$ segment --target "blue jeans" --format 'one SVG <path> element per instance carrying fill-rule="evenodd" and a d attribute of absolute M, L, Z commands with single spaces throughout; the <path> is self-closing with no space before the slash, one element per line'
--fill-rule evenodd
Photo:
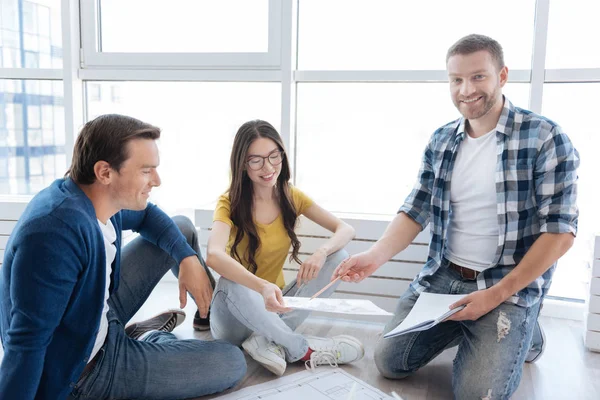
<path fill-rule="evenodd" d="M 308 341 L 300 334 L 293 331 L 306 319 L 310 312 L 305 310 L 296 310 L 280 315 L 266 310 L 263 298 L 260 294 L 244 286 L 225 278 L 221 277 L 214 292 L 211 308 L 210 320 L 211 332 L 214 338 L 225 340 L 235 345 L 239 346 L 255 332 L 284 347 L 287 362 L 293 362 L 302 358 L 308 350 Z M 328 284 L 335 268 L 349 255 L 345 250 L 341 250 L 327 257 L 326 261 L 316 278 L 300 286 L 296 285 L 295 280 L 285 287 L 282 291 L 284 296 L 310 297 Z M 336 289 L 339 281 L 324 292 L 320 297 L 329 297 Z"/>
<path fill-rule="evenodd" d="M 196 397 L 223 391 L 237 384 L 246 373 L 245 359 L 241 350 L 225 341 L 179 340 L 172 333 L 156 332 L 150 334 L 142 341 L 130 339 L 124 332 L 124 326 L 143 304 L 159 281 L 176 263 L 167 253 L 139 236 L 124 248 L 122 254 L 120 286 L 109 299 L 109 323 L 108 336 L 98 355 L 97 362 L 89 374 L 76 383 L 70 398 L 113 399 L 179 399 Z M 174 220 L 192 247 L 200 254 L 195 227 L 187 218 L 175 216 Z"/>
<path fill-rule="evenodd" d="M 453 392 L 456 399 L 493 399 L 508 399 L 518 387 L 521 378 L 523 366 L 531 344 L 533 331 L 536 326 L 540 302 L 535 305 L 526 308 L 507 303 L 502 304 L 476 321 L 447 321 L 425 331 L 402 335 L 387 339 L 381 338 L 377 344 L 374 357 L 376 365 L 382 375 L 388 378 L 397 379 L 409 376 L 428 363 L 445 349 L 458 345 L 458 351 L 453 364 Z M 425 279 L 430 284 L 426 292 L 448 294 L 467 294 L 477 290 L 476 282 L 462 279 L 456 271 L 446 268 L 441 268 L 432 276 Z M 384 333 L 389 332 L 405 319 L 418 298 L 408 289 L 399 300 L 394 316 L 384 329 Z"/>

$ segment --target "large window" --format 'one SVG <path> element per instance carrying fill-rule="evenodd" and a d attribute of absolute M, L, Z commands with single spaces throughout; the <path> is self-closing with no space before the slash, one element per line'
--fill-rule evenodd
<path fill-rule="evenodd" d="M 299 68 L 310 70 L 428 70 L 445 69 L 445 52 L 460 37 L 476 32 L 496 38 L 506 48 L 506 61 L 513 69 L 530 69 L 532 50 L 534 9 L 535 0 L 515 0 L 503 1 L 501 6 L 491 8 L 479 0 L 433 1 L 362 0 L 358 1 L 336 0 L 319 1 L 311 0 L 301 0 L 299 6 Z"/>
<path fill-rule="evenodd" d="M 585 81 L 600 81 L 600 51 L 595 43 L 599 26 L 592 20 L 598 13 L 598 3 L 582 0 L 572 2 L 564 0 L 508 1 L 491 11 L 480 2 L 467 0 L 453 1 L 398 2 L 393 0 L 316 2 L 300 0 L 299 7 L 296 137 L 296 183 L 331 210 L 353 213 L 390 214 L 396 211 L 414 184 L 424 147 L 433 130 L 458 116 L 452 105 L 445 80 L 445 57 L 448 47 L 462 36 L 475 32 L 491 36 L 503 44 L 506 64 L 509 68 L 509 83 L 503 91 L 515 105 L 534 110 L 571 127 L 567 131 L 578 148 L 583 148 L 580 188 L 598 171 L 598 163 L 587 161 L 596 147 L 587 133 L 592 122 L 581 116 L 586 114 L 577 103 L 563 107 L 567 99 L 580 99 L 592 108 L 597 107 L 592 93 L 599 93 L 596 85 Z M 580 233 L 572 250 L 560 262 L 550 294 L 557 297 L 581 299 L 585 296 L 590 256 L 589 252 L 592 234 L 600 215 L 591 205 L 595 202 L 592 186 L 588 182 L 588 190 L 580 189 L 581 214 Z M 583 83 L 568 85 L 543 83 L 563 81 Z"/>
<path fill-rule="evenodd" d="M 62 83 L 49 81 L 0 80 L 0 194 L 28 194 L 35 193 L 50 183 L 55 177 L 63 175 L 66 170 L 64 127 L 64 113 L 62 101 Z"/>
<path fill-rule="evenodd" d="M 148 0 L 100 0 L 101 17 L 101 49 L 106 52 L 161 53 L 203 53 L 268 52 L 268 0 L 222 0 L 218 1 L 174 0 L 167 2 L 155 2 L 153 6 L 148 6 Z"/>
<path fill-rule="evenodd" d="M 477 0 L 431 0 L 416 2 L 389 0 L 175 0 L 168 2 L 142 0 L 0 0 L 0 194 L 34 194 L 68 167 L 75 134 L 85 120 L 107 112 L 126 114 L 159 126 L 163 132 L 160 143 L 162 185 L 152 199 L 171 212 L 184 208 L 210 207 L 229 184 L 229 155 L 234 133 L 244 121 L 261 117 L 279 128 L 293 164 L 292 181 L 330 211 L 354 214 L 394 214 L 414 184 L 426 142 L 435 129 L 459 116 L 450 99 L 445 68 L 446 49 L 469 32 L 487 34 L 503 44 L 510 79 L 503 92 L 515 105 L 540 113 L 562 125 L 581 153 L 579 200 L 581 210 L 580 231 L 574 247 L 559 265 L 550 295 L 581 300 L 585 295 L 592 234 L 600 222 L 592 180 L 600 171 L 595 151 L 599 144 L 593 128 L 600 82 L 600 29 L 595 20 L 600 6 L 596 0 L 507 0 L 492 7 Z"/>
<path fill-rule="evenodd" d="M 121 66 L 143 68 L 150 66 L 168 68 L 179 67 L 242 68 L 246 67 L 267 68 L 279 68 L 281 59 L 281 28 L 282 2 L 278 0 L 174 0 L 167 2 L 140 0 L 81 0 L 82 27 L 82 46 L 85 52 L 84 63 L 86 67 L 105 66 Z"/>
<path fill-rule="evenodd" d="M 158 171 L 162 180 L 161 186 L 153 191 L 152 200 L 171 212 L 186 208 L 212 208 L 219 195 L 227 189 L 229 181 L 229 158 L 234 135 L 244 122 L 254 119 L 268 120 L 277 129 L 280 125 L 280 85 L 276 83 L 218 82 L 89 82 L 88 87 L 88 111 L 90 119 L 105 113 L 118 113 L 128 115 L 160 127 L 163 131 L 158 143 L 161 161 Z M 119 92 L 118 99 L 113 96 L 114 92 Z"/>
<path fill-rule="evenodd" d="M 600 1 L 592 0 L 550 0 L 548 32 L 548 41 L 546 67 L 551 69 L 562 68 L 600 68 L 600 47 L 597 42 L 600 37 L 600 25 L 597 18 L 600 14 Z"/>
<path fill-rule="evenodd" d="M 296 180 L 299 187 L 307 191 L 323 206 L 333 211 L 351 213 L 394 214 L 402 204 L 416 180 L 424 148 L 435 129 L 459 117 L 450 99 L 448 83 L 330 83 L 326 84 L 304 83 L 298 85 L 297 160 Z M 517 105 L 527 105 L 529 84 L 508 84 L 504 93 Z"/>
<path fill-rule="evenodd" d="M 55 80 L 57 75 L 53 69 L 62 68 L 61 23 L 60 0 L 0 0 L 0 77 L 10 78 L 13 73 L 16 79 L 0 79 L 0 194 L 21 195 L 35 194 L 57 177 L 65 173 L 67 164 L 65 146 L 65 122 L 63 91 L 63 84 L 61 80 Z"/>
<path fill-rule="evenodd" d="M 62 68 L 62 62 L 60 0 L 0 0 L 0 67 L 5 68 Z"/>
<path fill-rule="evenodd" d="M 580 209 L 579 230 L 577 239 L 572 250 L 561 261 L 561 266 L 556 272 L 553 285 L 558 288 L 555 292 L 559 293 L 562 297 L 577 298 L 584 292 L 589 279 L 589 267 L 593 246 L 593 235 L 597 233 L 600 225 L 600 214 L 598 210 L 598 200 L 597 179 L 600 168 L 600 160 L 596 154 L 600 146 L 600 139 L 596 125 L 596 115 L 600 107 L 600 99 L 597 95 L 589 96 L 593 93 L 600 94 L 600 82 L 596 83 L 567 83 L 547 84 L 544 88 L 544 102 L 543 113 L 550 118 L 558 123 L 568 135 L 579 152 L 581 159 L 581 163 L 578 173 L 579 177 L 578 190 L 578 204 Z M 582 99 L 575 103 L 567 99 Z"/>

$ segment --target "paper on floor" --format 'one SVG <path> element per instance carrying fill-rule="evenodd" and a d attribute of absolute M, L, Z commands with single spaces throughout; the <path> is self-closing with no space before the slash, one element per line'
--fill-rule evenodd
<path fill-rule="evenodd" d="M 393 398 L 339 368 L 334 369 L 326 368 L 317 372 L 305 371 L 292 374 L 261 384 L 242 389 L 238 391 L 217 397 L 221 400 L 258 400 L 262 399 L 275 400 L 346 400 L 351 393 L 353 400 L 389 400 Z"/>
<path fill-rule="evenodd" d="M 392 315 L 392 314 L 380 308 L 370 301 L 361 299 L 343 299 L 321 298 L 316 298 L 312 300 L 306 297 L 284 297 L 285 306 L 290 308 L 316 311 L 334 313 L 361 315 L 379 315 L 383 316 Z"/>

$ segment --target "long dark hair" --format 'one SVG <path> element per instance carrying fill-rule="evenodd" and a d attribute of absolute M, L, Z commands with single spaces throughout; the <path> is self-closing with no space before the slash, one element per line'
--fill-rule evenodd
<path fill-rule="evenodd" d="M 300 243 L 294 231 L 298 215 L 297 211 L 292 201 L 290 189 L 288 182 L 291 176 L 289 164 L 281 137 L 272 125 L 265 121 L 259 120 L 254 120 L 245 123 L 240 127 L 235 137 L 230 160 L 231 172 L 231 184 L 229 189 L 230 205 L 230 217 L 237 230 L 230 253 L 233 258 L 242 263 L 242 258 L 238 253 L 237 248 L 244 236 L 248 237 L 248 249 L 244 255 L 249 264 L 250 272 L 256 273 L 257 267 L 255 255 L 261 243 L 252 215 L 254 203 L 254 192 L 252 182 L 247 173 L 246 166 L 248 149 L 254 140 L 261 137 L 273 140 L 277 145 L 283 156 L 280 173 L 275 187 L 276 193 L 283 219 L 283 224 L 292 244 L 292 252 L 290 259 L 302 264 L 298 256 Z"/>

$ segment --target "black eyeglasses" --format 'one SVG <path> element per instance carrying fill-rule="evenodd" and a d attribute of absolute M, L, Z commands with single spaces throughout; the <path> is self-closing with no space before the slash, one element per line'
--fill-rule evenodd
<path fill-rule="evenodd" d="M 259 170 L 263 168 L 266 159 L 268 159 L 270 164 L 273 166 L 276 166 L 282 163 L 284 152 L 280 150 L 270 153 L 267 157 L 257 156 L 252 156 L 248 159 L 246 163 L 251 170 Z"/>

